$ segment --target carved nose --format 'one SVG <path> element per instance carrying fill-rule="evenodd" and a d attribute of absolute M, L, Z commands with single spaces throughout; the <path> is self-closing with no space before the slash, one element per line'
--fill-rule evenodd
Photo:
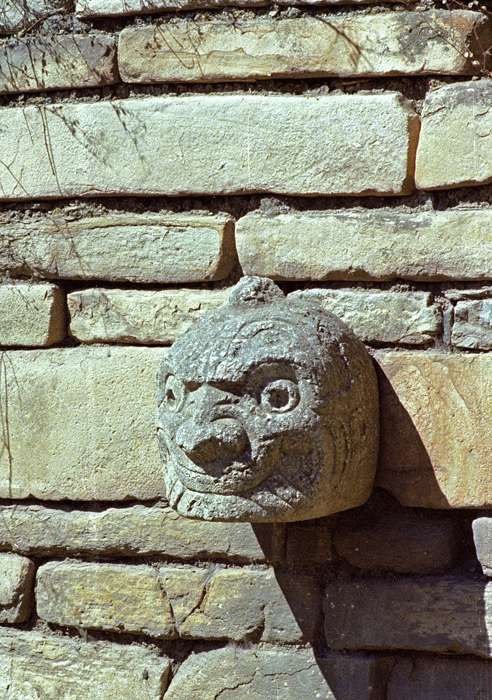
<path fill-rule="evenodd" d="M 176 437 L 177 444 L 186 454 L 191 459 L 197 463 L 205 463 L 222 459 L 233 459 L 243 453 L 247 446 L 248 442 L 247 434 L 239 422 L 233 419 L 224 418 L 200 425 L 192 421 L 188 421 L 179 428 Z"/>

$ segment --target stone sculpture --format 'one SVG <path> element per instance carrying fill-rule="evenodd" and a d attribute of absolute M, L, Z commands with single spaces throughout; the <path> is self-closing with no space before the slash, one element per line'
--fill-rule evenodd
<path fill-rule="evenodd" d="M 379 427 L 378 390 L 373 364 L 364 346 L 337 317 L 302 300 L 287 298 L 271 280 L 257 277 L 243 277 L 233 290 L 226 305 L 204 316 L 174 343 L 158 372 L 158 434 L 168 499 L 172 507 L 185 516 L 207 520 L 273 522 L 312 519 L 360 505 L 368 498 L 375 474 Z"/>

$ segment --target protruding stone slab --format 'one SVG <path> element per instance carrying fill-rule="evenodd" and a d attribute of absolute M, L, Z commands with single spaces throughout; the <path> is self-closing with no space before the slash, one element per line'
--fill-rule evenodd
<path fill-rule="evenodd" d="M 492 181 L 492 81 L 488 79 L 478 81 L 450 84 L 428 94 L 424 103 L 422 115 L 422 125 L 416 163 L 416 184 L 419 189 L 437 189 L 485 184 Z"/>
<path fill-rule="evenodd" d="M 37 612 L 42 619 L 60 625 L 138 633 L 158 638 L 171 638 L 177 636 L 193 639 L 231 639 L 239 641 L 259 633 L 263 642 L 296 643 L 313 639 L 320 618 L 321 604 L 318 587 L 312 578 L 307 576 L 278 575 L 278 582 L 273 572 L 246 568 L 224 569 L 167 566 L 157 570 L 148 566 L 135 566 L 67 561 L 48 563 L 40 568 L 37 579 Z"/>
<path fill-rule="evenodd" d="M 17 40 L 16 42 L 8 41 L 1 47 L 0 60 L 0 94 L 5 93 L 99 86 L 117 82 L 119 78 L 116 63 L 116 37 L 100 34 L 89 35 L 54 35 L 47 39 L 34 39 L 30 37 Z"/>
<path fill-rule="evenodd" d="M 489 515 L 477 518 L 472 522 L 473 534 L 477 557 L 482 567 L 483 573 L 487 576 L 492 576 L 492 518 Z"/>
<path fill-rule="evenodd" d="M 149 195 L 223 194 L 265 192 L 306 195 L 327 194 L 406 194 L 413 191 L 413 162 L 419 130 L 419 119 L 399 92 L 398 93 L 308 96 L 234 94 L 116 100 L 111 102 L 63 104 L 9 108 L 0 111 L 0 149 L 2 153 L 0 168 L 0 200 L 15 200 L 120 194 Z"/>
<path fill-rule="evenodd" d="M 83 17 L 99 17 L 125 15 L 144 14 L 184 10 L 223 8 L 227 6 L 252 7 L 263 6 L 268 4 L 267 0 L 75 0 L 76 16 Z"/>
<path fill-rule="evenodd" d="M 376 342 L 399 343 L 421 345 L 432 341 L 438 334 L 441 328 L 442 320 L 441 313 L 437 306 L 432 304 L 432 295 L 426 292 L 389 292 L 374 290 L 355 290 L 321 289 L 317 288 L 293 292 L 288 296 L 302 299 L 313 304 L 318 304 L 336 315 L 347 324 L 362 341 L 372 343 Z"/>
<path fill-rule="evenodd" d="M 393 280 L 399 278 L 424 281 L 438 281 L 452 279 L 468 281 L 492 278 L 492 244 L 490 233 L 492 222 L 492 210 L 477 208 L 440 211 L 413 211 L 399 209 L 305 212 L 271 215 L 253 212 L 240 219 L 236 225 L 236 241 L 240 263 L 245 274 L 257 274 L 280 280 Z M 456 244 L 456 230 L 460 230 L 460 246 Z"/>
<path fill-rule="evenodd" d="M 93 512 L 86 510 L 65 510 L 36 505 L 17 504 L 0 506 L 0 549 L 31 555 L 83 555 L 128 556 L 158 554 L 181 559 L 219 559 L 237 562 L 278 562 L 283 549 L 284 535 L 282 526 L 276 525 L 251 526 L 245 523 L 211 523 L 183 518 L 170 508 L 161 506 L 149 507 L 141 505 L 125 508 L 111 508 L 101 511 Z"/>
<path fill-rule="evenodd" d="M 236 260 L 233 222 L 228 216 L 204 216 L 181 214 L 159 215 L 115 214 L 110 216 L 94 217 L 70 221 L 62 217 L 49 217 L 44 222 L 7 224 L 0 226 L 0 270 L 16 274 L 27 274 L 45 278 L 124 281 L 151 283 L 197 282 L 227 278 Z"/>
<path fill-rule="evenodd" d="M 5 346 L 14 345 L 35 347 L 40 346 L 48 346 L 63 340 L 66 335 L 65 320 L 66 316 L 65 307 L 65 296 L 58 286 L 47 284 L 32 284 L 19 282 L 15 284 L 0 284 L 0 344 Z"/>
<path fill-rule="evenodd" d="M 375 579 L 332 582 L 327 586 L 324 605 L 326 642 L 333 649 L 409 649 L 440 653 L 474 654 L 491 657 L 490 638 L 492 631 L 492 585 L 474 580 L 450 579 L 426 577 L 392 580 Z"/>
<path fill-rule="evenodd" d="M 33 562 L 16 554 L 0 554 L 0 623 L 17 623 L 26 621 L 30 616 L 33 603 L 33 585 L 35 569 Z"/>
<path fill-rule="evenodd" d="M 341 655 L 331 654 L 326 657 L 316 658 L 311 649 L 280 650 L 228 647 L 199 654 L 191 654 L 178 670 L 166 694 L 166 700 L 188 700 L 193 697 L 202 700 L 238 700 L 242 697 L 258 700 L 272 700 L 272 696 L 288 700 L 305 700 L 310 697 L 319 700 L 383 700 L 383 686 L 392 664 L 387 659 L 370 656 Z"/>
<path fill-rule="evenodd" d="M 81 342 L 121 342 L 151 344 L 170 344 L 183 333 L 200 317 L 207 312 L 220 307 L 227 301 L 229 289 L 214 290 L 176 289 L 158 291 L 128 290 L 94 288 L 69 294 L 67 299 L 70 316 L 70 333 Z"/>
<path fill-rule="evenodd" d="M 26 498 L 111 501 L 132 498 L 143 499 L 156 498 L 164 493 L 155 432 L 155 379 L 158 363 L 164 351 L 152 348 L 82 347 L 74 348 L 4 352 L 0 389 L 2 413 L 3 444 L 0 451 L 0 493 L 2 498 Z"/>
<path fill-rule="evenodd" d="M 19 0 L 3 0 L 0 10 L 0 34 L 10 34 L 26 28 L 40 20 L 58 11 L 62 12 L 67 10 L 70 4 L 67 0 L 24 0 L 20 3 Z"/>
<path fill-rule="evenodd" d="M 451 339 L 453 345 L 464 348 L 484 350 L 492 350 L 492 298 L 466 302 L 458 302 L 455 308 Z"/>
<path fill-rule="evenodd" d="M 37 632 L 12 630 L 3 628 L 0 633 L 0 695 L 7 700 L 36 700 L 40 697 L 61 700 L 141 700 L 145 698 L 151 700 L 160 700 L 167 685 L 170 662 L 168 658 L 154 650 L 139 646 L 119 645 L 103 641 L 87 642 L 80 639 L 43 635 Z"/>
<path fill-rule="evenodd" d="M 269 18 L 237 22 L 186 21 L 164 24 L 157 27 L 126 27 L 119 36 L 118 51 L 119 70 L 123 81 L 135 83 L 227 81 L 293 77 L 346 76 L 381 76 L 400 74 L 468 74 L 476 72 L 470 59 L 482 58 L 483 48 L 492 39 L 492 32 L 484 14 L 478 12 L 437 10 L 425 13 L 391 12 L 369 15 L 334 15 L 329 22 L 313 17 L 275 21 Z"/>
<path fill-rule="evenodd" d="M 470 508 L 490 507 L 492 503 L 492 480 L 489 475 L 492 458 L 492 354 L 481 355 L 434 353 L 400 353 L 377 351 L 374 357 L 380 369 L 379 380 L 381 403 L 381 444 L 379 465 L 376 482 L 395 496 L 402 505 L 436 508 L 445 507 Z"/>

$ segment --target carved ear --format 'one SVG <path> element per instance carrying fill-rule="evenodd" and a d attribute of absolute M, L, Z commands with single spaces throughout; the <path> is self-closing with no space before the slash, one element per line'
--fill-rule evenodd
<path fill-rule="evenodd" d="M 270 279 L 256 276 L 245 276 L 239 281 L 230 294 L 228 301 L 228 305 L 256 305 L 272 303 L 276 300 L 283 299 L 284 295 L 280 288 Z"/>

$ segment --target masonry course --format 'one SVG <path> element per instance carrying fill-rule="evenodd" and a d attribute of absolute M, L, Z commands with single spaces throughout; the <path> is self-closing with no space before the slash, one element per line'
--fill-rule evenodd
<path fill-rule="evenodd" d="M 230 217 L 177 214 L 160 215 L 116 214 L 112 216 L 97 216 L 71 221 L 63 217 L 53 216 L 42 222 L 6 224 L 0 227 L 0 270 L 16 275 L 33 274 L 39 277 L 63 279 L 123 281 L 153 283 L 198 282 L 226 278 L 236 261 L 233 238 L 233 224 Z"/>
<path fill-rule="evenodd" d="M 0 315 L 2 322 L 0 329 L 0 344 L 6 346 L 48 346 L 62 341 L 67 336 L 66 325 L 65 296 L 58 286 L 50 284 L 34 284 L 26 282 L 19 282 L 14 284 L 5 283 L 0 285 Z"/>
<path fill-rule="evenodd" d="M 439 281 L 451 279 L 466 281 L 490 279 L 492 275 L 492 240 L 490 236 L 492 209 L 472 206 L 441 211 L 429 211 L 361 209 L 286 213 L 271 216 L 254 211 L 239 219 L 236 224 L 236 241 L 239 259 L 244 273 L 270 277 L 279 280 L 297 281 L 306 280 L 382 281 L 400 278 L 423 281 Z"/>
<path fill-rule="evenodd" d="M 151 195 L 242 194 L 260 192 L 307 195 L 324 194 L 407 194 L 413 191 L 413 161 L 419 129 L 419 119 L 399 92 L 382 94 L 307 96 L 234 94 L 116 100 L 112 102 L 59 104 L 10 108 L 0 111 L 0 149 L 3 155 L 0 170 L 0 200 L 112 195 Z"/>

